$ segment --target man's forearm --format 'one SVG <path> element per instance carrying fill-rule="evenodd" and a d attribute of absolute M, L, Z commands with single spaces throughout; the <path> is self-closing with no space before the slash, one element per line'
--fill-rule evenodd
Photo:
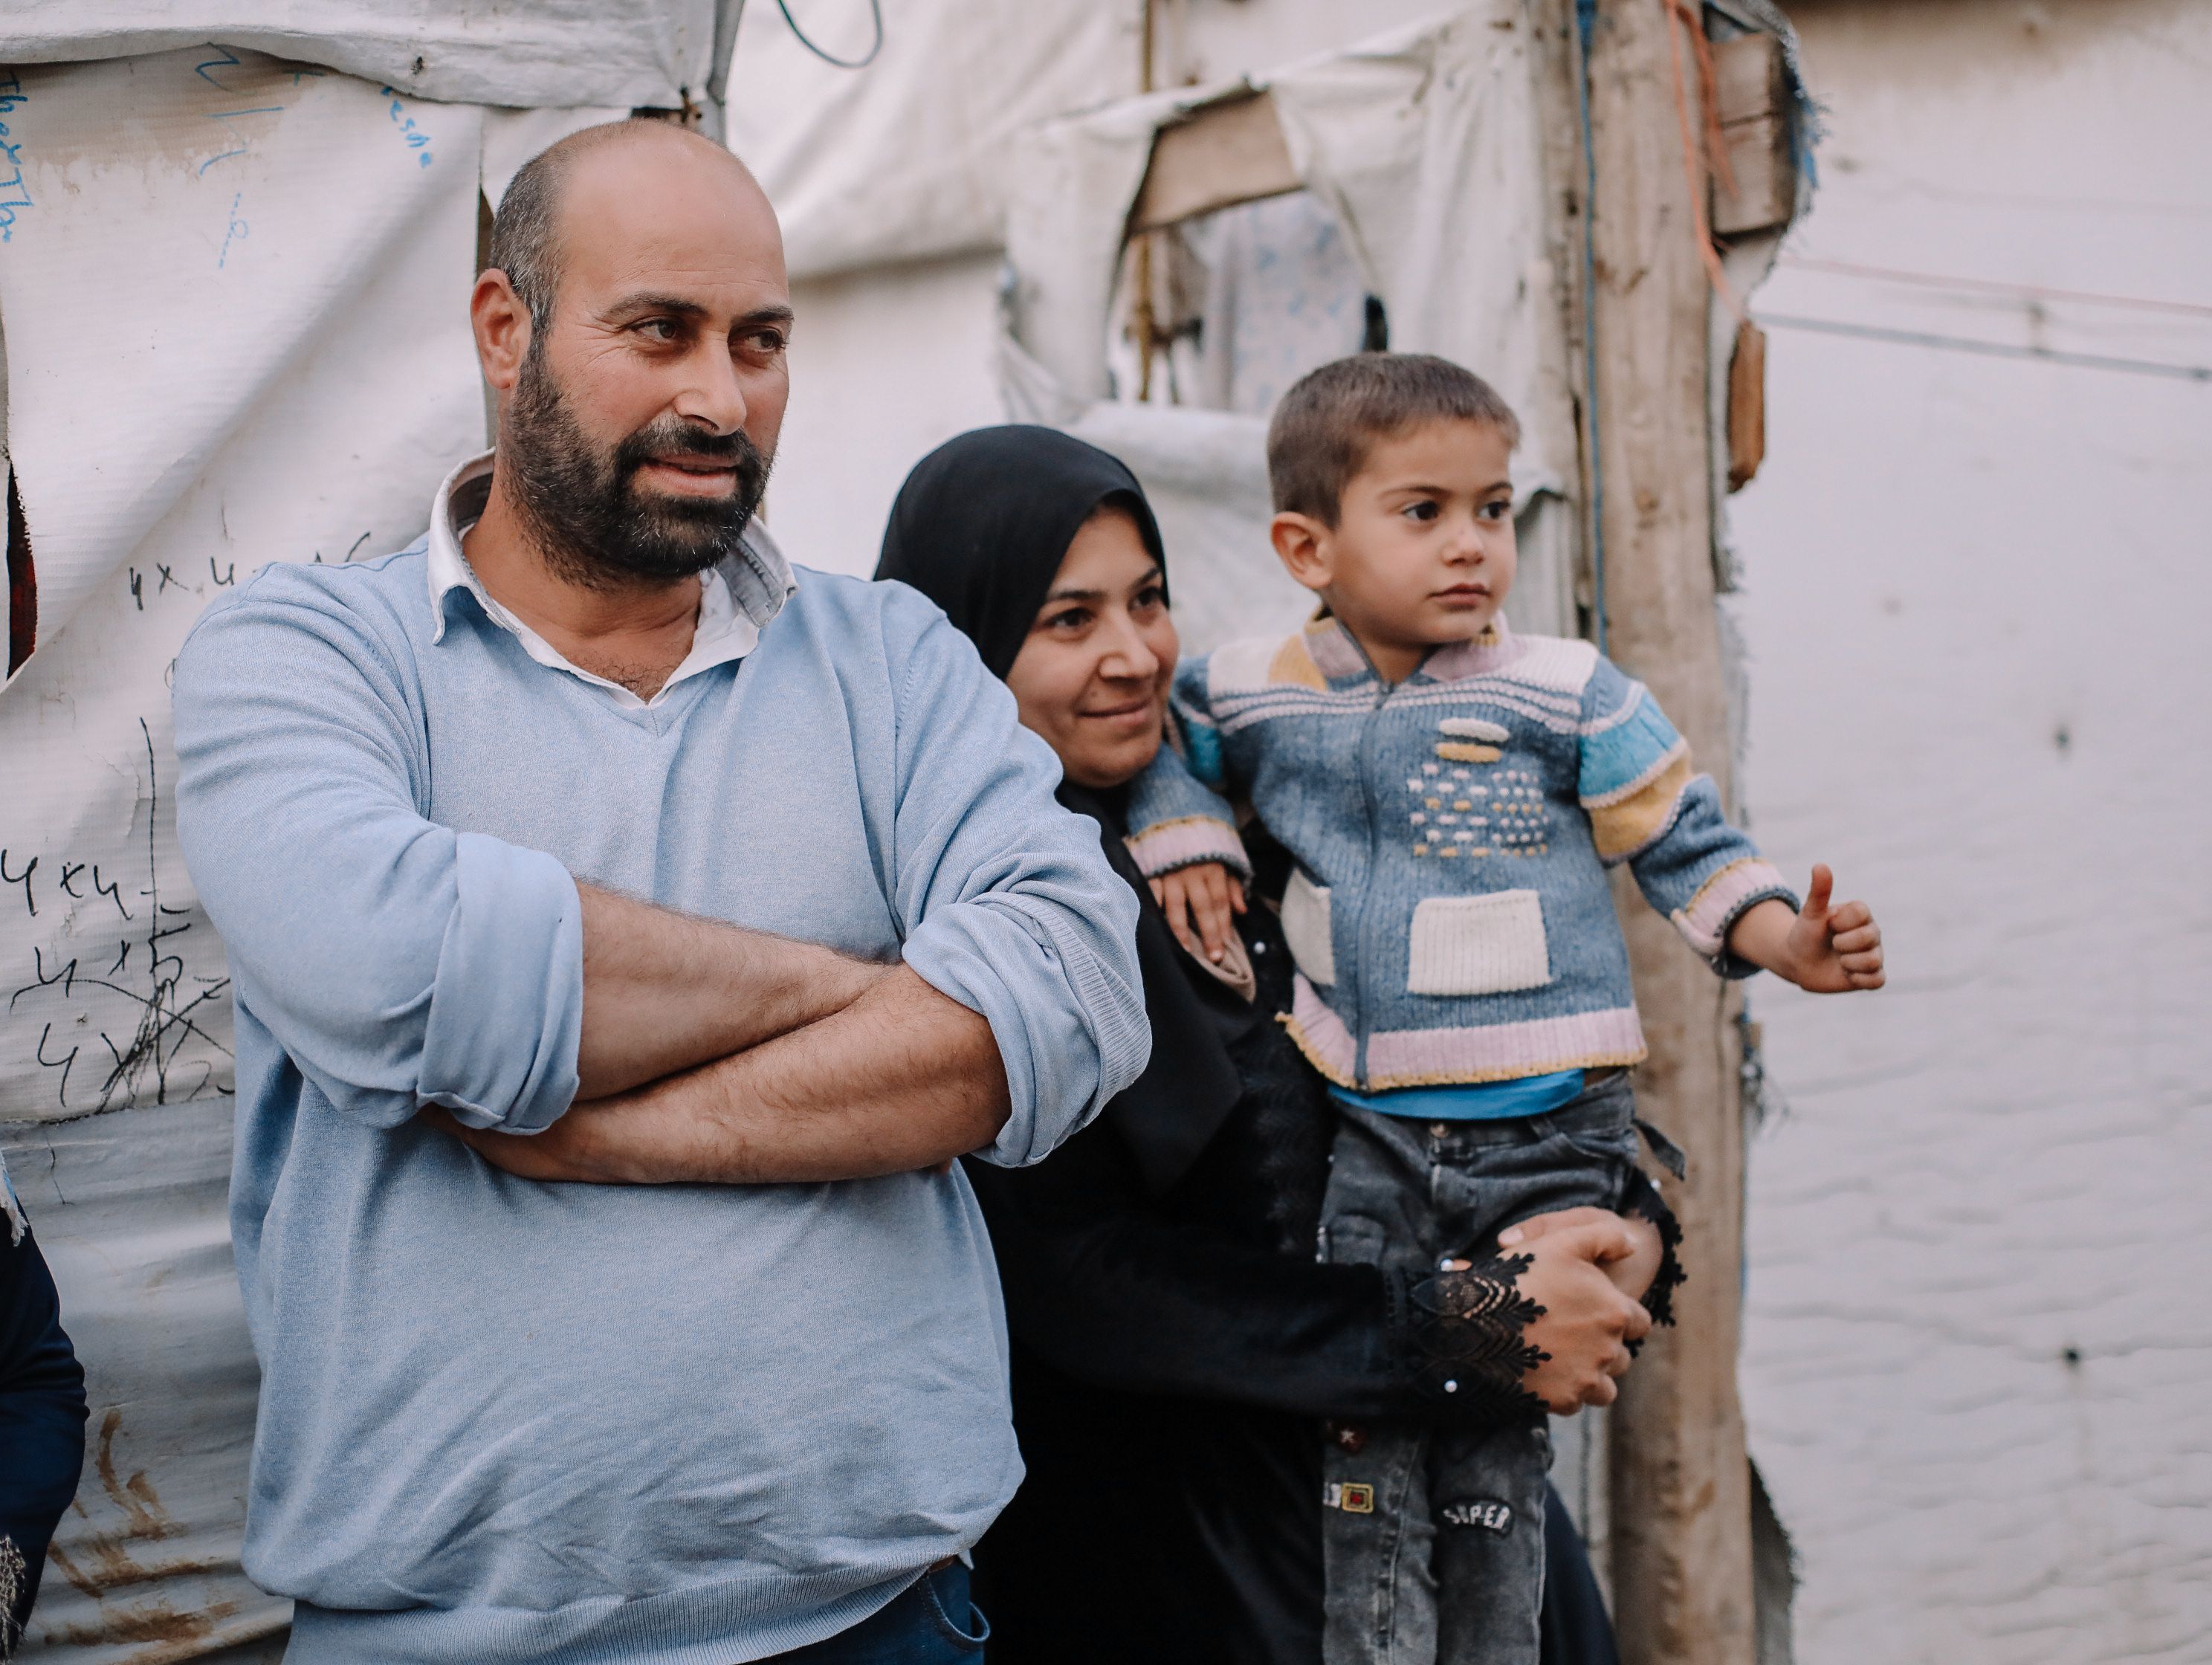
<path fill-rule="evenodd" d="M 902 968 L 889 973 L 848 1007 L 775 1039 L 598 1103 L 580 1104 L 546 1133 L 528 1139 L 455 1129 L 488 1159 L 525 1177 L 615 1183 L 763 1183 L 847 1180 L 923 1169 L 990 1144 L 1010 1113 L 1004 1066 L 987 1021 Z"/>
<path fill-rule="evenodd" d="M 826 948 L 716 921 L 696 919 L 580 883 L 583 909 L 584 1001 L 579 1058 L 580 1099 L 599 1099 L 752 1047 L 842 1010 L 888 974 L 890 968 L 853 960 Z"/>

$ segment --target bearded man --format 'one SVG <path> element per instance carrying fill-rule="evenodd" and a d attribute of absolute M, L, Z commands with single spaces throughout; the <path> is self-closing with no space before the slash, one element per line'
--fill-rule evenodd
<path fill-rule="evenodd" d="M 993 1257 L 956 1154 L 1038 1160 L 1138 1073 L 1148 1049 L 1132 947 L 1134 908 L 1089 826 L 1054 805 L 1058 766 L 962 636 L 914 592 L 791 568 L 755 520 L 785 405 L 790 307 L 775 216 L 729 154 L 671 126 L 629 122 L 565 139 L 516 175 L 471 302 L 481 367 L 499 399 L 496 452 L 455 469 L 410 550 L 349 567 L 273 563 L 203 619 L 176 667 L 179 837 L 204 905 L 228 946 L 236 995 L 238 1124 L 231 1223 L 263 1380 L 244 1565 L 265 1588 L 295 1598 L 295 1662 L 871 1662 L 972 1658 L 979 1649 L 960 1562 L 1018 1483 Z"/>

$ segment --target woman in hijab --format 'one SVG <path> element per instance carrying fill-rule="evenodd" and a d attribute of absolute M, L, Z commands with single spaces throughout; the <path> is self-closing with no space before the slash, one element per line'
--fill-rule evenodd
<path fill-rule="evenodd" d="M 995 1664 L 1316 1665 L 1322 1658 L 1322 1437 L 1359 1442 L 1363 1421 L 1387 1417 L 1500 1416 L 1518 1404 L 1530 1346 L 1550 1357 L 1525 1382 L 1557 1408 L 1607 1401 L 1641 1316 L 1597 1270 L 1577 1234 L 1629 1232 L 1656 1267 L 1658 1232 L 1646 1221 L 1581 1210 L 1528 1245 L 1526 1269 L 1491 1261 L 1401 1286 L 1377 1268 L 1315 1260 L 1333 1116 L 1324 1091 L 1273 1018 L 1289 1005 L 1290 957 L 1269 908 L 1253 907 L 1239 921 L 1243 951 L 1218 967 L 1179 945 L 1122 844 L 1124 787 L 1157 753 L 1176 653 L 1159 531 L 1133 475 L 1109 455 L 1056 430 L 1016 425 L 957 437 L 917 465 L 894 504 L 876 577 L 904 580 L 936 601 L 1015 693 L 1023 721 L 1054 747 L 1066 772 L 1061 802 L 1100 823 L 1106 855 L 1140 898 L 1138 947 L 1154 1043 L 1148 1071 L 1046 1164 L 1017 1172 L 969 1163 L 998 1254 L 1009 1322 L 1014 1418 L 1029 1478 L 976 1553 L 978 1601 L 993 1620 Z M 1553 1500 L 1545 1656 L 1565 1665 L 1611 1665 L 1613 1643 L 1585 1557 Z"/>

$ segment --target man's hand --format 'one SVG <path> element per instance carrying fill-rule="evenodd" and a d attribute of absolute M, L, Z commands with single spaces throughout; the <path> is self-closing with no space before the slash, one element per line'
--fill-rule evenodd
<path fill-rule="evenodd" d="M 544 1182 L 602 1183 L 641 1183 L 623 1173 L 614 1154 L 595 1139 L 597 1104 L 578 1103 L 541 1134 L 523 1136 L 468 1127 L 439 1107 L 428 1107 L 417 1113 L 416 1121 L 459 1139 L 489 1164 L 519 1177 Z"/>
<path fill-rule="evenodd" d="M 1729 933 L 1729 947 L 1735 954 L 1813 993 L 1833 993 L 1879 989 L 1886 981 L 1881 932 L 1868 905 L 1856 900 L 1832 907 L 1832 872 L 1825 865 L 1815 864 L 1802 910 L 1793 913 L 1784 902 L 1771 898 L 1754 904 L 1736 921 Z"/>
<path fill-rule="evenodd" d="M 1498 1240 L 1502 1251 L 1523 1250 L 1536 1241 L 1558 1231 L 1616 1222 L 1626 1227 L 1631 1246 L 1627 1254 L 1596 1261 L 1614 1286 L 1631 1299 L 1641 1302 L 1663 1264 L 1664 1245 L 1657 1226 L 1637 1213 L 1620 1217 L 1601 1208 L 1584 1206 L 1548 1212 L 1523 1220 L 1501 1232 Z"/>
<path fill-rule="evenodd" d="M 1154 897 L 1178 941 L 1190 952 L 1216 964 L 1222 963 L 1235 933 L 1234 916 L 1246 912 L 1247 903 L 1243 884 L 1221 862 L 1204 862 L 1180 868 L 1149 881 Z"/>

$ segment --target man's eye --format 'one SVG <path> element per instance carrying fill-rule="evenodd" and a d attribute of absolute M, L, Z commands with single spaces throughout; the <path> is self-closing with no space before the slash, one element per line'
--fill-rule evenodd
<path fill-rule="evenodd" d="M 673 320 L 665 319 L 650 319 L 641 322 L 636 327 L 657 341 L 668 342 L 678 338 L 678 327 Z"/>
<path fill-rule="evenodd" d="M 754 332 L 748 339 L 755 350 L 763 355 L 771 356 L 784 351 L 787 340 L 780 331 L 769 330 Z"/>

